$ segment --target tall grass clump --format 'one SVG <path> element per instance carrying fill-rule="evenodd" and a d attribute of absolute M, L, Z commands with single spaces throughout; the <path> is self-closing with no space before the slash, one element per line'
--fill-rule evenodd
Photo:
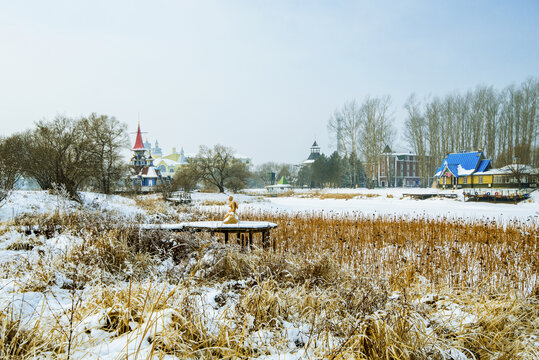
<path fill-rule="evenodd" d="M 0 312 L 0 359 L 23 359 L 30 358 L 36 354 L 53 350 L 54 348 L 41 327 L 40 319 L 32 323 L 24 322 L 19 314 L 13 307 L 9 306 Z"/>
<path fill-rule="evenodd" d="M 537 291 L 538 245 L 539 235 L 537 225 L 523 222 L 510 222 L 506 224 L 483 220 L 467 221 L 442 218 L 434 219 L 417 218 L 409 219 L 398 216 L 367 216 L 359 213 L 346 215 L 331 212 L 294 214 L 257 211 L 241 211 L 241 219 L 276 222 L 278 226 L 271 234 L 277 253 L 285 257 L 295 253 L 308 257 L 317 254 L 324 254 L 343 266 L 377 278 L 390 278 L 394 288 L 408 286 L 420 277 L 425 279 L 434 286 L 448 286 L 454 288 L 482 289 L 494 292 L 516 290 L 529 294 Z M 218 213 L 205 213 L 207 219 L 220 219 L 223 215 Z"/>

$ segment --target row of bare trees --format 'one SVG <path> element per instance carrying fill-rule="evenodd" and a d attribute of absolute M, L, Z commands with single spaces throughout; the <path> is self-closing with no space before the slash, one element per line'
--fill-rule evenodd
<path fill-rule="evenodd" d="M 419 170 L 425 186 L 428 178 L 432 176 L 446 154 L 453 152 L 483 150 L 488 158 L 492 159 L 498 168 L 516 161 L 536 167 L 539 166 L 539 147 L 538 140 L 539 124 L 537 111 L 539 90 L 539 83 L 537 79 L 530 78 L 518 86 L 512 85 L 500 91 L 492 87 L 480 86 L 463 94 L 455 93 L 440 97 L 427 98 L 420 102 L 414 94 L 410 96 L 404 105 L 407 115 L 405 126 L 405 138 L 412 149 L 419 157 Z"/>
<path fill-rule="evenodd" d="M 359 157 L 364 161 L 368 187 L 373 177 L 373 168 L 369 165 L 377 162 L 385 146 L 392 144 L 395 135 L 394 118 L 391 108 L 392 101 L 389 95 L 379 97 L 367 97 L 361 104 L 354 100 L 347 101 L 340 109 L 335 110 L 328 122 L 328 131 L 337 151 L 342 157 L 349 158 Z M 349 184 L 353 186 L 360 184 L 359 174 L 362 172 L 356 167 L 358 162 L 350 162 L 352 168 L 347 172 L 351 177 Z"/>
<path fill-rule="evenodd" d="M 93 113 L 88 116 L 79 118 L 71 118 L 63 116 L 58 116 L 50 121 L 43 120 L 36 123 L 35 128 L 22 133 L 16 134 L 4 139 L 0 143 L 2 152 L 3 168 L 9 169 L 10 173 L 34 179 L 42 189 L 51 189 L 57 186 L 63 187 L 73 199 L 79 200 L 78 191 L 83 187 L 93 189 L 107 194 L 111 192 L 120 179 L 125 176 L 126 168 L 120 150 L 128 144 L 126 126 L 113 117 Z"/>
<path fill-rule="evenodd" d="M 454 152 L 484 150 L 486 155 L 499 167 L 518 161 L 535 167 L 539 166 L 539 147 L 538 140 L 539 124 L 537 108 L 538 104 L 539 84 L 538 79 L 530 78 L 519 85 L 512 85 L 498 91 L 491 86 L 478 86 L 475 90 L 464 93 L 453 93 L 440 97 L 430 97 L 420 100 L 414 95 L 410 96 L 404 105 L 406 116 L 404 131 L 404 138 L 411 150 L 418 155 L 418 168 L 422 186 L 428 186 L 433 175 L 446 154 Z M 395 136 L 394 118 L 391 108 L 391 97 L 387 95 L 380 97 L 367 97 L 360 103 L 355 100 L 347 101 L 331 115 L 328 124 L 328 131 L 335 147 L 340 155 L 345 157 L 357 155 L 364 162 L 368 185 L 373 176 L 373 164 L 377 163 L 386 145 L 392 147 Z M 350 184 L 357 184 L 356 179 L 351 179 Z M 357 174 L 355 170 L 349 174 Z"/>

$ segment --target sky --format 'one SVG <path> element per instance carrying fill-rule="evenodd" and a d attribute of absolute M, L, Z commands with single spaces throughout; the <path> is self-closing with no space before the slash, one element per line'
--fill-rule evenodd
<path fill-rule="evenodd" d="M 392 113 L 397 131 L 395 150 L 410 150 L 401 135 L 405 116 L 403 104 L 412 92 L 420 98 L 470 90 L 479 85 L 491 85 L 499 89 L 539 75 L 539 1 L 344 1 L 256 0 L 234 1 L 112 1 L 0 1 L 0 137 L 32 128 L 36 121 L 62 115 L 76 117 L 94 113 L 110 115 L 127 124 L 130 132 L 135 132 L 139 118 L 144 140 L 158 141 L 165 153 L 183 147 L 186 153 L 196 153 L 200 145 L 226 145 L 258 164 L 269 161 L 299 163 L 308 156 L 311 144 L 316 140 L 327 155 L 333 151 L 327 129 L 327 122 L 332 112 L 348 100 L 389 94 L 392 98 Z"/>

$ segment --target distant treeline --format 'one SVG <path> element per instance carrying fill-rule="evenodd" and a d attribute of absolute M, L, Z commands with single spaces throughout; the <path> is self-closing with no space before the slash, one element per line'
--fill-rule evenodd
<path fill-rule="evenodd" d="M 329 157 L 322 153 L 310 166 L 300 166 L 282 163 L 269 162 L 259 165 L 252 173 L 249 185 L 256 188 L 271 185 L 278 181 L 284 176 L 290 184 L 302 187 L 365 187 L 367 184 L 366 179 L 365 170 L 361 161 L 355 154 L 345 156 L 341 156 L 335 151 Z"/>
<path fill-rule="evenodd" d="M 426 186 L 445 155 L 452 152 L 484 150 L 487 157 L 493 159 L 495 166 L 500 167 L 516 161 L 537 167 L 539 163 L 538 130 L 538 115 L 537 111 L 539 88 L 539 81 L 535 78 L 530 78 L 519 85 L 511 85 L 499 91 L 491 86 L 479 86 L 465 93 L 453 93 L 440 97 L 429 96 L 420 101 L 414 94 L 410 96 L 404 105 L 407 115 L 405 121 L 404 138 L 411 150 L 419 156 L 419 171 L 422 178 L 422 186 Z M 387 95 L 382 97 L 368 97 L 361 103 L 351 99 L 333 113 L 328 122 L 328 132 L 336 149 L 343 157 L 356 152 L 365 163 L 366 177 L 371 178 L 372 167 L 367 165 L 376 163 L 386 145 L 393 147 L 395 139 L 394 117 L 391 112 L 391 97 Z"/>
<path fill-rule="evenodd" d="M 407 114 L 403 136 L 412 151 L 418 155 L 418 167 L 422 186 L 428 186 L 435 171 L 447 153 L 482 149 L 498 168 L 514 162 L 539 167 L 538 117 L 537 113 L 539 82 L 536 78 L 530 78 L 519 85 L 512 85 L 498 91 L 491 86 L 480 86 L 465 93 L 453 93 L 440 97 L 427 97 L 421 100 L 412 94 L 404 105 Z M 372 186 L 375 167 L 386 145 L 393 147 L 396 136 L 390 95 L 379 97 L 368 97 L 361 103 L 355 100 L 348 101 L 331 115 L 328 124 L 328 131 L 336 151 L 329 156 L 323 154 L 310 166 L 270 163 L 260 165 L 252 172 L 234 157 L 232 149 L 218 145 L 213 148 L 202 146 L 198 154 L 187 167 L 182 168 L 171 185 L 189 189 L 201 183 L 219 190 L 268 185 L 284 175 L 293 184 L 300 186 L 326 186 L 343 187 Z M 120 152 L 129 145 L 125 125 L 114 118 L 95 114 L 79 118 L 57 117 L 50 121 L 39 121 L 33 129 L 0 140 L 0 205 L 12 188 L 19 175 L 35 179 L 42 189 L 61 186 L 76 200 L 79 189 L 90 189 L 108 194 L 123 183 L 128 173 L 128 167 Z"/>

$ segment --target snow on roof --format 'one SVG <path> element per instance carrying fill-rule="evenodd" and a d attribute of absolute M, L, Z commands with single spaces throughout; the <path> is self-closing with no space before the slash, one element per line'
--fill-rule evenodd
<path fill-rule="evenodd" d="M 456 177 L 470 175 L 474 173 L 479 167 L 480 162 L 485 161 L 483 158 L 483 151 L 476 151 L 474 152 L 452 153 L 447 155 L 442 164 L 438 169 L 435 176 L 440 176 L 446 168 Z M 485 169 L 487 168 L 489 163 L 484 164 Z"/>
<path fill-rule="evenodd" d="M 474 175 L 508 175 L 513 174 L 518 171 L 523 174 L 537 174 L 539 171 L 536 167 L 535 169 L 530 166 L 526 165 L 518 164 L 511 164 L 505 166 L 501 168 L 492 169 L 475 173 Z"/>
<path fill-rule="evenodd" d="M 289 184 L 277 184 L 273 185 L 267 185 L 266 188 L 271 189 L 278 189 L 289 188 L 293 187 Z"/>
<path fill-rule="evenodd" d="M 459 164 L 458 163 L 457 170 L 458 176 L 468 176 L 474 173 L 475 169 L 465 169 Z"/>
<path fill-rule="evenodd" d="M 159 166 L 163 163 L 168 166 L 174 166 L 179 165 L 182 163 L 166 158 L 162 158 L 157 162 L 157 166 Z"/>
<path fill-rule="evenodd" d="M 144 178 L 157 178 L 158 176 L 158 174 L 155 168 L 156 167 L 149 167 L 142 169 L 141 174 L 141 176 Z"/>
<path fill-rule="evenodd" d="M 389 154 L 392 154 L 390 155 L 399 156 L 416 156 L 418 155 L 412 152 L 394 152 Z"/>

